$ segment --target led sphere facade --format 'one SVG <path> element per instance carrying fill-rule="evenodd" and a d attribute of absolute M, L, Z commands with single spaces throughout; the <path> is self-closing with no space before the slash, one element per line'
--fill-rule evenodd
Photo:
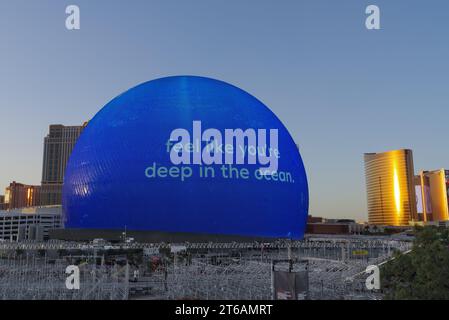
<path fill-rule="evenodd" d="M 299 239 L 303 237 L 308 213 L 308 189 L 305 169 L 295 142 L 281 122 L 263 103 L 244 91 L 232 85 L 208 78 L 191 76 L 174 76 L 150 81 L 137 86 L 118 96 L 101 109 L 89 123 L 79 138 L 68 163 L 64 180 L 63 195 L 63 210 L 66 229 L 78 229 L 127 230 L 182 233 Z M 225 164 L 172 164 L 168 142 L 172 131 L 178 128 L 192 130 L 192 123 L 200 121 L 203 129 L 213 128 L 220 132 L 230 129 L 276 129 L 278 133 L 278 167 L 275 175 L 256 174 L 261 163 Z M 208 174 L 203 173 L 207 166 Z"/>

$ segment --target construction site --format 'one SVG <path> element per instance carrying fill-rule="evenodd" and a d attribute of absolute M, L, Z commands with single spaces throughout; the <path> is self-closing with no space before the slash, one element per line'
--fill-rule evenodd
<path fill-rule="evenodd" d="M 405 252 L 411 249 L 411 241 L 366 237 L 349 239 L 311 238 L 301 241 L 288 241 L 282 240 L 266 243 L 152 243 L 87 243 L 58 241 L 38 242 L 0 242 L 0 299 L 57 300 L 117 300 L 138 299 L 169 300 L 214 300 L 229 299 L 252 300 L 293 299 L 327 300 L 332 299 L 382 299 L 382 292 L 378 290 L 367 290 L 366 283 L 368 266 L 385 264 L 397 251 Z M 294 281 L 297 291 L 295 296 L 276 294 L 277 273 L 289 279 L 291 275 L 299 275 Z M 66 282 L 69 275 L 66 271 L 68 266 L 76 266 L 79 270 L 79 289 L 68 289 Z"/>

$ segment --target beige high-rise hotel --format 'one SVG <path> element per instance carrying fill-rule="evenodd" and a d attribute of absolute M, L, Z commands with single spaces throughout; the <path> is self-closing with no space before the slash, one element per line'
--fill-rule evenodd
<path fill-rule="evenodd" d="M 44 140 L 43 167 L 42 171 L 41 194 L 41 205 L 57 205 L 61 204 L 61 197 L 63 181 L 64 176 L 67 163 L 73 149 L 80 135 L 87 124 L 86 122 L 81 126 L 50 125 L 49 129 L 49 133 Z"/>

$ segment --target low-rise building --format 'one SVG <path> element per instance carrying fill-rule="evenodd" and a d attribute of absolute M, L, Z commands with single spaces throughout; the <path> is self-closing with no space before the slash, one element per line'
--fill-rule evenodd
<path fill-rule="evenodd" d="M 49 206 L 45 207 L 34 207 L 0 211 L 0 238 L 9 241 L 14 241 L 33 240 L 40 241 L 48 239 L 49 230 L 63 227 L 62 226 L 62 210 L 61 206 Z"/>
<path fill-rule="evenodd" d="M 355 220 L 349 219 L 331 219 L 317 218 L 313 217 L 309 216 L 306 233 L 311 234 L 361 234 L 364 230 L 364 225 L 356 222 Z M 316 218 L 312 220 L 311 218 Z"/>

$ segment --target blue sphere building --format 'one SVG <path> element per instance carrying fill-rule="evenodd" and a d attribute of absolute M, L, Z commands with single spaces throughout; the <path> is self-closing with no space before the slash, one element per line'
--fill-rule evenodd
<path fill-rule="evenodd" d="M 306 174 L 297 146 L 283 124 L 263 103 L 244 91 L 230 84 L 209 78 L 190 76 L 176 76 L 149 81 L 133 88 L 115 98 L 99 111 L 83 131 L 70 157 L 65 174 L 63 192 L 63 208 L 65 228 L 69 230 L 124 230 L 142 232 L 193 234 L 207 236 L 221 235 L 231 237 L 280 238 L 301 239 L 304 234 L 308 212 L 308 190 Z M 224 164 L 210 164 L 211 169 L 205 174 L 205 164 L 174 164 L 170 157 L 170 134 L 174 129 L 181 128 L 192 131 L 193 121 L 201 121 L 202 129 L 213 128 L 223 133 L 227 129 L 277 129 L 279 156 L 276 176 L 257 174 L 261 164 L 233 164 L 232 168 Z"/>

